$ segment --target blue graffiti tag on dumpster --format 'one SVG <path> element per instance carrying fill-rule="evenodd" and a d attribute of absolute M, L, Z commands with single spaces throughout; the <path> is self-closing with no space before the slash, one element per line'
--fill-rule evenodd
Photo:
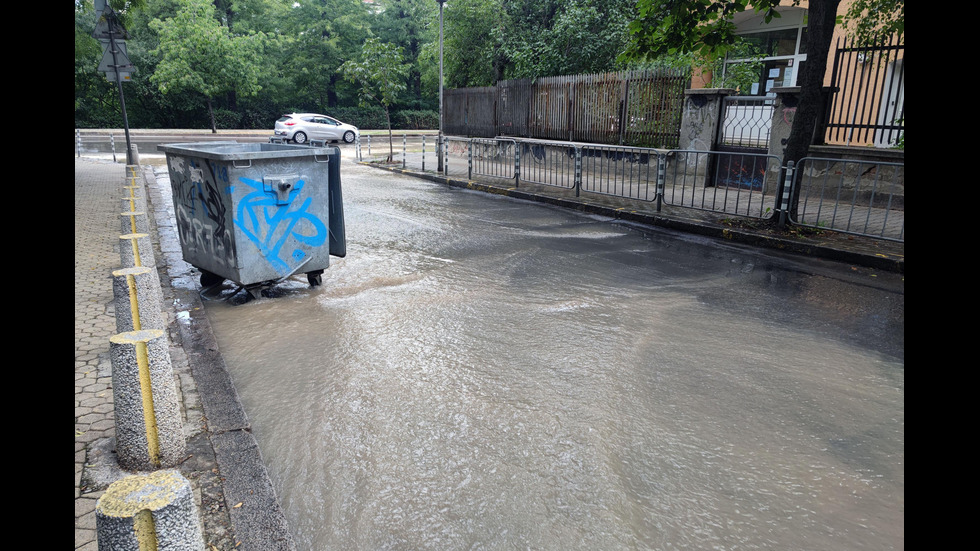
<path fill-rule="evenodd" d="M 312 203 L 312 197 L 306 197 L 301 204 L 296 204 L 296 200 L 305 185 L 303 180 L 297 181 L 284 204 L 265 191 L 262 182 L 246 178 L 238 178 L 242 183 L 254 190 L 243 198 L 239 203 L 234 223 L 242 230 L 247 238 L 258 247 L 262 255 L 279 273 L 286 274 L 291 270 L 286 259 L 282 257 L 283 249 L 291 238 L 303 245 L 316 247 L 325 243 L 328 233 L 326 225 L 315 215 L 307 211 Z M 295 248 L 289 255 L 295 263 L 301 260 L 307 255 L 301 248 Z"/>

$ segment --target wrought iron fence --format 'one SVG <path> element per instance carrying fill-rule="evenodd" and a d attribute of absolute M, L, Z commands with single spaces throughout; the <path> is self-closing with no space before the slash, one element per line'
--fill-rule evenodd
<path fill-rule="evenodd" d="M 847 37 L 838 40 L 833 63 L 832 86 L 835 91 L 828 101 L 824 138 L 827 144 L 853 145 L 873 145 L 877 147 L 890 147 L 903 143 L 904 133 L 904 44 L 899 37 L 886 37 L 874 44 L 868 45 L 849 43 Z"/>
<path fill-rule="evenodd" d="M 768 150 L 774 105 L 774 98 L 766 96 L 725 96 L 723 100 L 723 122 L 719 127 L 719 135 L 717 143 L 724 146 L 760 150 Z"/>
<path fill-rule="evenodd" d="M 795 201 L 797 209 L 790 209 L 792 222 L 800 225 L 896 241 L 904 242 L 904 164 L 894 163 L 851 161 L 836 159 L 807 157 L 801 160 L 794 171 L 794 178 L 799 191 Z"/>

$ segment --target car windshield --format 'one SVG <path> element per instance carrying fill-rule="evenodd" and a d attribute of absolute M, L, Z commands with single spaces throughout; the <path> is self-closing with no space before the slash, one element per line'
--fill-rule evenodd
<path fill-rule="evenodd" d="M 285 122 L 291 119 L 293 117 L 288 116 L 284 116 L 277 120 L 277 122 Z"/>

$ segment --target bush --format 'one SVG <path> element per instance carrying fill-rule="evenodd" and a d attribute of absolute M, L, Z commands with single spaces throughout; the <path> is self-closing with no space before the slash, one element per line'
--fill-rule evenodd
<path fill-rule="evenodd" d="M 387 124 L 383 108 L 379 107 L 340 107 L 328 109 L 325 114 L 346 123 L 356 126 L 360 129 L 387 129 Z"/>
<path fill-rule="evenodd" d="M 219 109 L 215 108 L 214 111 L 215 122 L 218 129 L 235 129 L 240 128 L 241 115 L 238 112 L 226 109 Z"/>
<path fill-rule="evenodd" d="M 393 116 L 393 127 L 406 130 L 435 129 L 439 128 L 439 115 L 437 111 L 427 110 L 401 110 Z"/>

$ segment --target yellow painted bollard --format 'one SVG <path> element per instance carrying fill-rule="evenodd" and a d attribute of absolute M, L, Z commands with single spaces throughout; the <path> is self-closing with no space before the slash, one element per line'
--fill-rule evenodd
<path fill-rule="evenodd" d="M 162 329 L 147 329 L 117 334 L 110 338 L 110 355 L 112 366 L 112 377 L 117 459 L 124 469 L 146 471 L 176 466 L 185 456 L 186 452 L 182 420 L 167 339 Z"/>
<path fill-rule="evenodd" d="M 148 212 L 146 199 L 141 186 L 127 186 L 123 191 L 124 196 L 120 201 L 120 210 L 123 212 L 130 212 L 134 211 L 143 212 Z"/>
<path fill-rule="evenodd" d="M 125 268 L 113 271 L 113 284 L 114 306 L 116 322 L 116 331 L 120 333 L 150 329 L 162 329 L 166 327 L 162 310 L 162 296 L 159 278 L 154 268 L 142 266 L 138 267 Z"/>
<path fill-rule="evenodd" d="M 111 484 L 96 505 L 97 538 L 99 551 L 203 551 L 204 545 L 198 513 L 190 483 L 179 472 L 172 470 L 164 470 L 151 473 L 127 477 Z"/>
<path fill-rule="evenodd" d="M 145 233 L 121 234 L 119 247 L 121 266 L 126 267 L 155 266 L 155 255 L 149 235 Z"/>
<path fill-rule="evenodd" d="M 122 234 L 149 233 L 149 220 L 145 212 L 141 211 L 128 211 L 120 213 Z"/>

